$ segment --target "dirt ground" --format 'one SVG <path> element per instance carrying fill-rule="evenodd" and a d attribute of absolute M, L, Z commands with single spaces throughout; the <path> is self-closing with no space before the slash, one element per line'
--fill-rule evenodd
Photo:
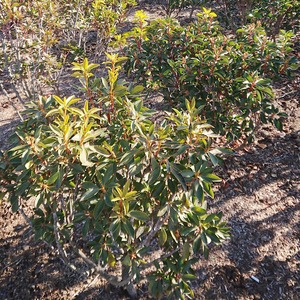
<path fill-rule="evenodd" d="M 300 72 L 293 79 L 283 79 L 275 84 L 276 102 L 288 115 L 284 123 L 284 129 L 281 133 L 268 125 L 261 129 L 254 145 L 239 151 L 225 160 L 224 167 L 216 170 L 217 175 L 223 178 L 223 182 L 215 187 L 216 198 L 209 203 L 211 211 L 222 211 L 231 228 L 231 239 L 219 246 L 213 246 L 208 260 L 201 260 L 194 266 L 199 279 L 194 281 L 195 299 L 282 299 L 293 300 L 300 299 L 300 121 Z M 56 255 L 55 251 L 43 243 L 34 241 L 30 229 L 20 214 L 12 214 L 8 203 L 1 203 L 0 211 L 0 299 L 50 299 L 100 299 L 129 299 L 125 291 L 108 286 L 102 278 L 81 276 L 67 269 Z M 8 138 L 15 126 L 21 120 L 17 112 L 23 109 L 23 104 L 11 93 L 8 98 L 0 93 L 0 149 L 5 149 L 8 145 Z M 147 290 L 144 286 L 138 286 L 139 299 L 148 299 Z"/>

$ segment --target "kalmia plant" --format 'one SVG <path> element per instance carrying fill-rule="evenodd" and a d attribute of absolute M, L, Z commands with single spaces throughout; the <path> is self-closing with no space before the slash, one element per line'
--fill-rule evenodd
<path fill-rule="evenodd" d="M 299 24 L 300 8 L 300 0 L 276 0 L 271 2 L 266 0 L 255 0 L 252 10 L 252 14 L 255 18 L 260 20 L 267 31 L 274 39 L 279 34 L 282 29 L 290 30 L 294 28 L 295 30 L 299 29 L 300 23 Z"/>
<path fill-rule="evenodd" d="M 255 20 L 259 20 L 268 33 L 274 39 L 281 29 L 290 30 L 299 28 L 299 18 L 300 4 L 299 0 L 276 0 L 272 1 L 266 0 L 217 0 L 219 14 L 224 22 L 231 28 L 235 28 L 238 26 L 244 25 Z M 213 1 L 208 1 L 208 4 L 212 4 Z"/>
<path fill-rule="evenodd" d="M 115 54 L 108 57 L 108 79 L 91 77 L 95 65 L 85 61 L 74 66 L 75 74 L 85 86 L 86 100 L 81 100 L 73 96 L 62 98 L 58 96 L 42 97 L 28 106 L 25 121 L 18 126 L 12 148 L 0 155 L 0 170 L 1 196 L 9 200 L 14 211 L 22 211 L 23 206 L 28 206 L 33 196 L 36 201 L 30 219 L 36 237 L 56 246 L 64 262 L 74 269 L 81 267 L 71 254 L 75 253 L 92 269 L 117 287 L 124 286 L 132 296 L 136 296 L 136 285 L 145 275 L 149 283 L 149 293 L 158 299 L 166 295 L 171 299 L 182 299 L 195 297 L 188 282 L 196 277 L 192 268 L 200 254 L 207 256 L 209 243 L 221 243 L 229 234 L 225 223 L 221 221 L 222 213 L 208 213 L 205 197 L 214 195 L 211 183 L 220 181 L 211 168 L 219 162 L 218 154 L 227 153 L 227 149 L 212 149 L 211 144 L 214 136 L 209 125 L 200 118 L 200 112 L 194 100 L 186 101 L 186 111 L 174 109 L 160 125 L 151 121 L 152 111 L 146 108 L 139 97 L 142 87 L 129 85 L 118 78 L 121 62 L 125 59 Z M 86 86 L 85 78 L 90 78 Z"/>
<path fill-rule="evenodd" d="M 199 13 L 197 21 L 186 27 L 180 25 L 177 20 L 170 18 L 155 20 L 148 25 L 141 21 L 137 23 L 137 29 L 125 34 L 131 43 L 125 50 L 129 58 L 125 67 L 132 76 L 150 89 L 156 89 L 163 94 L 164 99 L 173 107 L 184 104 L 186 98 L 190 99 L 195 98 L 197 107 L 203 106 L 201 113 L 215 128 L 216 132 L 227 135 L 227 139 L 246 138 L 251 142 L 255 130 L 261 122 L 273 122 L 278 128 L 282 127 L 280 120 L 281 114 L 272 102 L 274 96 L 271 86 L 271 79 L 284 74 L 288 74 L 298 67 L 297 61 L 293 54 L 291 44 L 291 33 L 282 31 L 275 42 L 268 38 L 264 29 L 257 24 L 251 24 L 237 31 L 236 36 L 224 35 L 216 19 L 216 14 L 210 10 L 204 8 L 203 13 Z"/>

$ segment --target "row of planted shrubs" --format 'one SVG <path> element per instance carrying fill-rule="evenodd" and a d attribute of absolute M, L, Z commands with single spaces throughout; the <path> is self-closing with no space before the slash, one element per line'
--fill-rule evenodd
<path fill-rule="evenodd" d="M 164 99 L 171 107 L 184 105 L 184 100 L 195 98 L 197 107 L 202 107 L 201 115 L 213 125 L 216 133 L 227 136 L 230 140 L 245 137 L 252 139 L 253 134 L 260 124 L 270 122 L 275 124 L 280 130 L 282 126 L 280 118 L 284 115 L 273 105 L 274 94 L 271 86 L 272 80 L 284 75 L 290 75 L 298 66 L 297 59 L 292 51 L 291 32 L 281 31 L 276 40 L 272 41 L 267 35 L 260 23 L 254 23 L 237 30 L 236 36 L 225 34 L 216 20 L 217 15 L 209 10 L 204 9 L 203 13 L 199 13 L 196 21 L 187 26 L 181 26 L 177 20 L 171 18 L 155 20 L 149 24 L 145 21 L 146 16 L 141 13 L 137 15 L 137 25 L 131 32 L 124 35 L 128 42 L 125 53 L 129 58 L 125 66 L 127 72 L 151 91 L 156 90 L 162 93 Z"/>
<path fill-rule="evenodd" d="M 208 213 L 206 197 L 214 197 L 212 184 L 221 180 L 213 171 L 213 167 L 219 164 L 223 155 L 230 153 L 229 149 L 212 147 L 217 132 L 230 140 L 242 137 L 250 141 L 261 122 L 272 122 L 280 129 L 282 115 L 274 105 L 271 81 L 281 76 L 291 75 L 298 65 L 293 53 L 290 32 L 281 31 L 274 41 L 257 22 L 226 35 L 216 20 L 216 14 L 209 9 L 203 9 L 195 22 L 183 27 L 176 20 L 169 18 L 148 23 L 144 12 L 137 12 L 135 18 L 136 26 L 128 33 L 116 35 L 118 19 L 133 2 L 123 1 L 74 1 L 74 8 L 86 10 L 91 7 L 103 17 L 118 7 L 123 9 L 117 19 L 111 18 L 113 27 L 105 32 L 106 46 L 113 37 L 113 45 L 126 55 L 108 54 L 108 61 L 104 62 L 107 76 L 101 78 L 95 75 L 98 65 L 81 58 L 79 39 L 71 56 L 68 51 L 66 66 L 73 58 L 73 76 L 79 79 L 78 93 L 83 97 L 59 95 L 39 98 L 29 103 L 24 115 L 25 119 L 18 127 L 11 140 L 12 145 L 9 150 L 0 152 L 0 166 L 1 198 L 10 201 L 13 210 L 25 214 L 24 208 L 33 197 L 35 201 L 29 220 L 37 238 L 56 246 L 59 255 L 69 267 L 80 272 L 89 268 L 100 274 L 115 286 L 126 288 L 132 297 L 137 295 L 137 285 L 146 276 L 150 295 L 158 299 L 166 295 L 169 299 L 195 298 L 189 281 L 197 278 L 192 265 L 202 256 L 208 257 L 209 244 L 221 242 L 229 236 L 229 230 L 222 220 L 222 213 Z M 154 122 L 153 111 L 143 105 L 142 96 L 153 91 L 161 92 L 169 110 L 164 121 Z M 26 13 L 32 13 L 39 3 L 31 0 L 30 5 L 20 2 L 12 12 L 18 18 L 4 24 L 19 29 Z M 54 55 L 55 51 L 66 51 L 41 44 L 46 53 Z M 55 8 L 65 7 L 65 12 L 74 13 L 66 3 L 57 1 Z M 12 56 L 22 63 L 22 47 Z M 130 75 L 130 85 L 125 78 L 120 76 L 121 69 Z M 13 43 L 4 51 L 16 50 L 17 44 Z M 22 76 L 11 64 L 13 75 Z M 33 56 L 33 62 L 24 64 L 29 68 L 37 62 Z M 20 36 L 11 35 L 12 42 L 16 42 Z M 4 66 L 16 61 L 12 59 L 4 62 Z M 99 36 L 103 24 L 98 22 Z M 79 261 L 74 259 L 74 252 L 79 257 Z M 52 27 L 51 22 L 42 25 Z M 30 79 L 24 76 L 24 83 Z M 82 34 L 87 34 L 81 26 Z"/>
<path fill-rule="evenodd" d="M 194 11 L 202 7 L 213 7 L 218 13 L 219 18 L 221 22 L 231 29 L 251 23 L 255 20 L 260 21 L 267 30 L 269 35 L 274 36 L 279 33 L 280 29 L 291 30 L 296 31 L 299 27 L 299 18 L 300 4 L 298 0 L 276 0 L 272 1 L 266 0 L 218 0 L 214 1 L 210 0 L 155 0 L 150 3 L 155 3 L 161 6 L 165 10 L 166 15 L 171 16 L 177 15 L 183 10 L 190 10 L 190 17 L 194 16 Z"/>

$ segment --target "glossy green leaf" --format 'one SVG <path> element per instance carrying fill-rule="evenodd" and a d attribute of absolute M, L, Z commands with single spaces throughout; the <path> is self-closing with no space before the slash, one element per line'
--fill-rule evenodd
<path fill-rule="evenodd" d="M 133 210 L 134 211 L 130 211 L 128 214 L 129 216 L 134 218 L 140 221 L 146 222 L 146 220 L 147 222 L 149 218 L 148 216 L 145 212 Z"/>
<path fill-rule="evenodd" d="M 98 186 L 94 185 L 90 186 L 86 192 L 82 195 L 81 200 L 81 201 L 90 199 L 96 195 L 99 191 L 100 190 Z"/>
<path fill-rule="evenodd" d="M 160 247 L 161 246 L 162 246 L 166 243 L 167 239 L 167 235 L 166 230 L 162 227 L 160 231 L 159 232 L 158 239 Z"/>
<path fill-rule="evenodd" d="M 190 244 L 191 243 L 187 242 L 183 244 L 182 253 L 182 258 L 184 261 L 188 259 L 190 255 Z"/>
<path fill-rule="evenodd" d="M 47 184 L 49 185 L 53 185 L 51 184 L 55 183 L 59 176 L 59 171 L 56 172 L 47 180 Z"/>

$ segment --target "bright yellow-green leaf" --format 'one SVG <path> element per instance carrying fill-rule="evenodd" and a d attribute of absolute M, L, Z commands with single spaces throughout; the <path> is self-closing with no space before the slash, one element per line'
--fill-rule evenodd
<path fill-rule="evenodd" d="M 116 263 L 116 260 L 114 254 L 110 252 L 108 252 L 108 264 L 110 267 L 114 267 Z"/>
<path fill-rule="evenodd" d="M 134 21 L 137 22 L 144 22 L 147 17 L 148 17 L 146 13 L 142 10 L 138 10 L 135 14 L 134 17 Z"/>

